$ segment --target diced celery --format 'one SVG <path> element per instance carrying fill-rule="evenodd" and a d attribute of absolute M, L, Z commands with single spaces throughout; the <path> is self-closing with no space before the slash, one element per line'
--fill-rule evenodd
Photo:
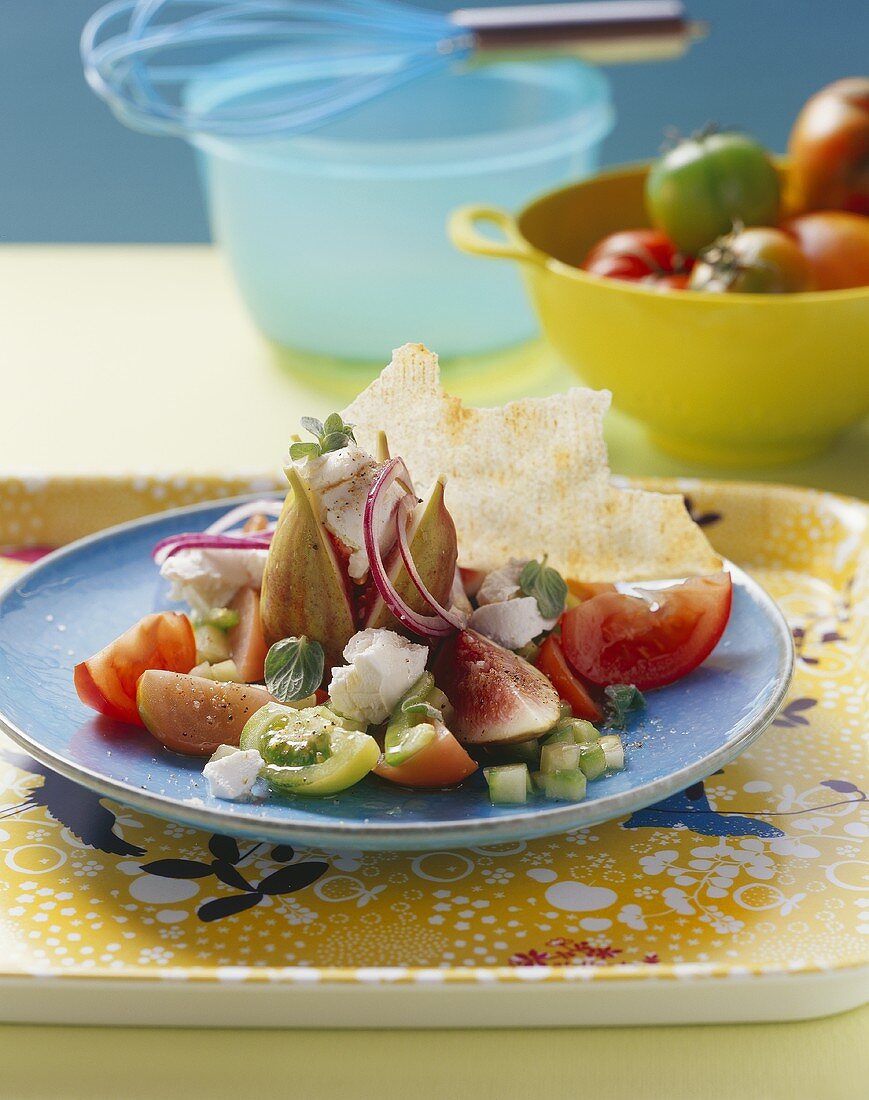
<path fill-rule="evenodd" d="M 624 769 L 624 751 L 622 743 L 620 739 L 617 735 L 607 735 L 600 738 L 599 744 L 603 749 L 605 754 L 607 771 L 618 771 Z"/>
<path fill-rule="evenodd" d="M 205 624 L 195 628 L 194 634 L 196 643 L 197 659 L 200 663 L 206 661 L 213 664 L 227 660 L 230 656 L 230 645 L 225 632 L 214 625 Z"/>
<path fill-rule="evenodd" d="M 573 770 L 579 766 L 580 750 L 579 746 L 573 743 L 556 742 L 544 745 L 541 751 L 541 771 L 548 774 L 556 771 Z"/>
<path fill-rule="evenodd" d="M 560 801 L 577 802 L 584 799 L 586 791 L 586 776 L 578 769 L 569 769 L 544 774 L 544 790 L 547 798 Z"/>
<path fill-rule="evenodd" d="M 594 743 L 581 746 L 581 752 L 579 762 L 579 767 L 588 780 L 593 780 L 603 775 L 607 767 L 605 750 L 598 741 Z"/>
<path fill-rule="evenodd" d="M 528 767 L 524 764 L 512 764 L 482 769 L 489 788 L 490 802 L 495 805 L 522 804 L 527 801 L 528 789 Z"/>

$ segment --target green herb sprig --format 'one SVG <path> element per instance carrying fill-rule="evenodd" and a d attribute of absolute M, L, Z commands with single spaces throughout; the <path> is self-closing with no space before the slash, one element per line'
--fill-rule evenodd
<path fill-rule="evenodd" d="M 632 684 L 608 685 L 604 690 L 607 717 L 603 728 L 625 730 L 628 715 L 646 709 L 646 701 L 642 693 Z"/>
<path fill-rule="evenodd" d="M 319 688 L 323 680 L 325 659 L 322 646 L 316 641 L 309 640 L 306 636 L 287 638 L 273 644 L 268 651 L 265 662 L 265 682 L 270 693 L 280 702 L 291 702 L 308 697 Z"/>
<path fill-rule="evenodd" d="M 520 589 L 524 594 L 535 598 L 541 615 L 547 619 L 555 619 L 564 611 L 567 594 L 567 585 L 558 571 L 546 565 L 548 554 L 540 561 L 529 561 L 522 569 L 519 580 Z"/>
<path fill-rule="evenodd" d="M 292 460 L 310 457 L 319 457 L 324 454 L 341 449 L 356 441 L 353 432 L 354 425 L 345 423 L 339 413 L 331 413 L 324 422 L 308 416 L 301 418 L 301 427 L 316 438 L 317 442 L 294 442 L 290 448 L 290 456 Z"/>

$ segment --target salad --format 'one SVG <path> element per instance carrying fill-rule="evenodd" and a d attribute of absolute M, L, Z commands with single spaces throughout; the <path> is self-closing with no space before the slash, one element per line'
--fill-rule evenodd
<path fill-rule="evenodd" d="M 681 679 L 705 660 L 720 640 L 731 610 L 731 580 L 679 497 L 613 486 L 608 472 L 601 425 L 610 395 L 576 388 L 558 398 L 531 399 L 496 409 L 468 409 L 441 391 L 436 358 L 420 345 L 405 345 L 382 374 L 348 409 L 321 421 L 305 417 L 284 467 L 290 490 L 284 502 L 263 499 L 232 509 L 207 530 L 174 535 L 153 547 L 155 566 L 185 610 L 150 614 L 75 669 L 74 680 L 81 702 L 118 722 L 146 728 L 166 750 L 208 759 L 203 770 L 213 797 L 229 799 L 333 796 L 363 780 L 446 793 L 482 768 L 492 803 L 583 799 L 588 784 L 626 766 L 621 737 L 627 713 L 645 706 L 645 693 Z M 689 579 L 646 587 L 642 583 L 668 575 Z"/>

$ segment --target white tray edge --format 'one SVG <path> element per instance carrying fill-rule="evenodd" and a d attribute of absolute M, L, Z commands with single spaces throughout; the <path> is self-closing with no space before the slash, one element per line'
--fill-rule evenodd
<path fill-rule="evenodd" d="M 0 1022 L 68 1025 L 330 1029 L 387 1028 L 491 1028 L 639 1026 L 788 1021 L 828 1016 L 854 1009 L 869 1001 L 869 966 L 832 971 L 785 975 L 696 978 L 660 981 L 596 983 L 593 988 L 585 983 L 507 984 L 326 983 L 291 985 L 244 982 L 193 982 L 170 979 L 155 981 L 22 977 L 0 979 Z"/>

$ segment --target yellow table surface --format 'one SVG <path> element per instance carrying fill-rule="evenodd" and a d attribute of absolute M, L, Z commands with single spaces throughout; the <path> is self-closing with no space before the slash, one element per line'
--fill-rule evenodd
<path fill-rule="evenodd" d="M 0 472 L 103 473 L 122 471 L 274 471 L 301 414 L 321 414 L 343 403 L 336 393 L 350 384 L 329 367 L 321 375 L 335 392 L 326 395 L 279 364 L 248 320 L 218 254 L 204 246 L 5 246 L 0 246 L 0 355 L 5 417 L 0 442 Z M 154 1097 L 174 1091 L 191 1098 L 245 1095 L 253 1089 L 312 1098 L 420 1097 L 549 1098 L 571 1097 L 760 1100 L 857 1098 L 869 1076 L 869 1008 L 826 1020 L 778 1025 L 544 1032 L 318 1032 L 292 1036 L 275 1032 L 221 1032 L 0 1027 L 0 1098 Z M 825 456 L 788 467 L 730 470 L 686 466 L 651 450 L 640 427 L 614 412 L 606 429 L 615 473 L 742 478 L 802 484 L 866 497 L 869 493 L 869 424 L 851 431 Z M 456 390 L 477 403 L 509 395 L 516 377 L 526 378 L 538 393 L 569 386 L 570 377 L 538 345 L 489 365 L 482 385 L 466 374 L 457 378 Z M 396 322 L 395 344 L 415 339 Z"/>

